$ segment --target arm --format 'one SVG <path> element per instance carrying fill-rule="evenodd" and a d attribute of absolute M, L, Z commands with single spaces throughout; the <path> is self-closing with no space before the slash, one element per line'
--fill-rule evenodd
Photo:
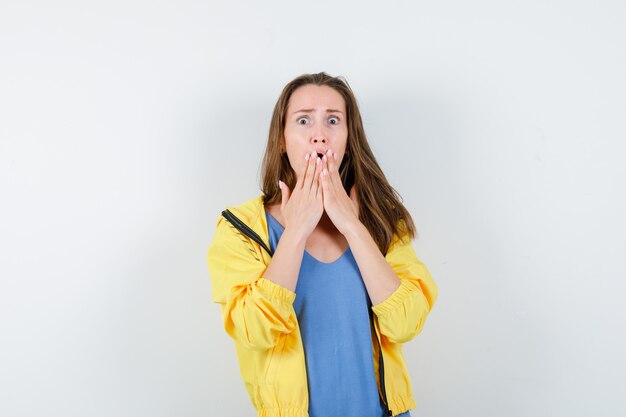
<path fill-rule="evenodd" d="M 405 343 L 420 333 L 427 317 L 438 296 L 438 290 L 427 267 L 420 261 L 416 255 L 410 240 L 406 237 L 402 240 L 395 236 L 386 256 L 383 256 L 368 231 L 362 224 L 358 223 L 346 235 L 373 305 L 372 310 L 377 317 L 381 333 L 394 343 Z"/>
<path fill-rule="evenodd" d="M 281 334 L 292 332 L 296 326 L 296 317 L 293 308 L 295 293 L 270 279 L 268 272 L 271 268 L 254 258 L 246 238 L 227 221 L 221 215 L 216 226 L 216 232 L 206 254 L 212 286 L 213 301 L 221 305 L 223 325 L 227 333 L 234 339 L 253 349 L 265 350 L 273 348 Z M 291 278 L 286 276 L 295 273 L 296 279 L 300 269 L 294 270 L 279 264 L 295 259 L 295 254 L 288 252 L 298 250 L 298 245 L 289 245 L 287 240 L 281 246 L 282 236 L 270 265 L 275 271 L 290 270 L 283 278 L 288 282 Z M 302 243 L 301 260 L 305 248 Z M 279 275 L 273 273 L 272 277 Z"/>

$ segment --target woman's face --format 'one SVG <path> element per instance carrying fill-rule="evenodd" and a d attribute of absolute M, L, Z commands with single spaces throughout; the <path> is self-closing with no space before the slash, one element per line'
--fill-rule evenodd
<path fill-rule="evenodd" d="M 337 166 L 340 166 L 347 144 L 348 130 L 346 116 L 345 102 L 341 94 L 331 87 L 309 84 L 297 88 L 291 95 L 287 109 L 284 132 L 286 151 L 291 165 L 299 179 L 306 164 L 305 155 L 313 152 L 326 154 L 328 149 L 337 154 Z"/>

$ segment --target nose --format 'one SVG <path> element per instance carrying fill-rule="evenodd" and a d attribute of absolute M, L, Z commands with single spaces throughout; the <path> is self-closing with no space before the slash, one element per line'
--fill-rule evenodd
<path fill-rule="evenodd" d="M 322 125 L 313 131 L 312 134 L 311 140 L 313 144 L 321 144 L 319 143 L 325 144 L 327 141 L 326 135 L 324 133 Z"/>

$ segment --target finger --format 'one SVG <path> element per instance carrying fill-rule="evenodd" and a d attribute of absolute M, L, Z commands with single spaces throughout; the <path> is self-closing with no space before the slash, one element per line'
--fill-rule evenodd
<path fill-rule="evenodd" d="M 310 156 L 307 152 L 304 157 L 305 161 L 297 176 L 296 184 L 294 186 L 294 190 L 298 189 L 298 190 L 302 188 L 302 184 L 303 184 L 306 171 L 307 167 L 308 167 L 308 163 Z"/>
<path fill-rule="evenodd" d="M 325 163 L 325 167 L 320 171 L 319 176 L 320 186 L 320 190 L 323 194 L 328 195 L 330 191 L 329 192 L 330 182 L 330 177 L 328 171 L 327 164 Z"/>
<path fill-rule="evenodd" d="M 314 156 L 311 158 L 315 161 L 313 162 L 312 163 L 312 167 L 310 167 L 310 171 L 306 174 L 308 175 L 306 181 L 305 186 L 304 184 L 305 189 L 310 190 L 312 189 L 315 178 L 319 173 L 322 162 L 315 152 L 314 151 Z"/>
<path fill-rule="evenodd" d="M 282 199 L 281 204 L 281 208 L 284 208 L 290 197 L 291 192 L 290 191 L 288 186 L 280 180 L 279 181 L 279 186 L 281 190 L 281 195 Z"/>
<path fill-rule="evenodd" d="M 350 188 L 349 195 L 349 196 L 352 201 L 357 209 L 357 213 L 358 211 L 358 200 L 356 190 L 356 185 L 354 185 Z"/>
<path fill-rule="evenodd" d="M 323 157 L 320 161 L 319 165 L 316 166 L 316 168 L 313 187 L 314 187 L 316 192 L 320 192 L 321 190 L 321 177 L 324 165 L 325 165 L 324 162 Z"/>
<path fill-rule="evenodd" d="M 360 217 L 360 209 L 357 192 L 356 189 L 356 184 L 351 187 L 350 192 L 350 197 L 354 204 L 356 211 L 357 217 Z"/>
<path fill-rule="evenodd" d="M 323 174 L 323 170 L 319 172 L 317 176 L 317 184 L 316 197 L 322 197 L 323 195 L 323 186 L 324 188 L 323 181 L 324 181 Z"/>
<path fill-rule="evenodd" d="M 321 157 L 321 165 L 319 169 L 319 174 L 323 175 L 318 177 L 321 178 L 319 179 L 323 178 L 325 169 L 328 174 L 328 159 L 326 155 L 323 155 L 322 159 Z"/>
<path fill-rule="evenodd" d="M 333 162 L 332 152 L 330 148 L 324 157 L 326 162 L 327 175 L 329 179 L 329 184 L 331 185 L 335 185 L 334 170 L 335 165 Z"/>
<path fill-rule="evenodd" d="M 326 155 L 328 162 L 329 168 L 334 168 L 335 164 L 334 163 L 335 159 L 334 158 L 334 154 L 332 150 L 333 149 L 328 149 Z"/>
<path fill-rule="evenodd" d="M 309 190 L 311 186 L 311 177 L 313 174 L 315 170 L 315 158 L 313 153 L 307 155 L 308 157 L 308 163 L 306 164 L 306 168 L 302 178 L 302 188 L 306 190 Z"/>
<path fill-rule="evenodd" d="M 324 183 L 328 178 L 328 164 L 327 159 L 325 154 L 322 158 L 322 162 L 321 162 L 317 173 L 317 177 L 318 187 L 319 191 L 323 191 Z"/>
<path fill-rule="evenodd" d="M 306 173 L 308 169 L 310 163 L 310 159 L 311 155 L 307 153 L 304 157 L 305 161 L 305 162 L 302 166 L 301 170 L 300 170 L 297 182 L 298 189 L 300 189 L 303 187 L 304 181 L 306 177 Z"/>
<path fill-rule="evenodd" d="M 330 170 L 328 163 L 328 158 L 326 157 L 325 167 L 322 171 L 322 185 L 324 194 L 330 199 L 335 192 L 333 179 Z"/>
<path fill-rule="evenodd" d="M 323 199 L 324 204 L 326 205 L 331 194 L 331 189 L 330 176 L 327 167 L 325 167 L 319 171 L 319 191 Z"/>

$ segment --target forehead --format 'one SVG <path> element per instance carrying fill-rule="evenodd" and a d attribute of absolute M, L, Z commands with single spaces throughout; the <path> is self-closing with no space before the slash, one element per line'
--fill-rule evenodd
<path fill-rule="evenodd" d="M 288 106 L 289 110 L 294 111 L 305 108 L 311 108 L 324 110 L 329 108 L 340 110 L 345 113 L 345 102 L 342 95 L 337 91 L 331 87 L 327 86 L 321 86 L 309 84 L 300 87 L 295 90 L 290 97 Z"/>

